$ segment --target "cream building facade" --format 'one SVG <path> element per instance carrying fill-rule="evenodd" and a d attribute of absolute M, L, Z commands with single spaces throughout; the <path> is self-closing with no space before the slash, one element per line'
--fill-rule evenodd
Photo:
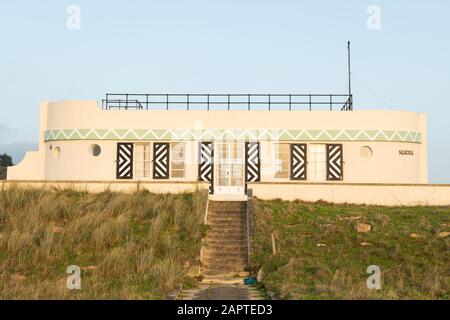
<path fill-rule="evenodd" d="M 180 182 L 207 181 L 213 194 L 245 194 L 248 183 L 290 183 L 297 184 L 320 183 L 343 183 L 426 184 L 428 180 L 427 173 L 427 119 L 424 113 L 378 110 L 339 111 L 279 110 L 168 110 L 140 108 L 102 108 L 97 101 L 41 102 L 40 117 L 39 150 L 27 152 L 25 157 L 18 165 L 8 168 L 8 180 L 121 181 L 167 181 Z"/>

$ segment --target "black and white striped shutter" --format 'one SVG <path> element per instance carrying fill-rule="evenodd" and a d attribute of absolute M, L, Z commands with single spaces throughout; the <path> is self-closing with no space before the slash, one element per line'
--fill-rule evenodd
<path fill-rule="evenodd" d="M 169 154 L 170 152 L 169 143 L 164 143 L 154 142 L 153 145 L 153 179 L 169 179 Z"/>
<path fill-rule="evenodd" d="M 200 142 L 199 159 L 199 179 L 202 181 L 209 182 L 209 193 L 213 195 L 214 189 L 214 149 L 213 142 Z"/>
<path fill-rule="evenodd" d="M 307 180 L 307 144 L 290 144 L 290 180 Z"/>
<path fill-rule="evenodd" d="M 342 144 L 326 144 L 327 167 L 327 180 L 332 181 L 341 181 L 343 178 L 343 148 Z"/>
<path fill-rule="evenodd" d="M 116 169 L 116 179 L 133 179 L 133 143 L 117 143 Z"/>
<path fill-rule="evenodd" d="M 245 142 L 245 178 L 246 184 L 245 189 L 247 189 L 247 182 L 255 182 L 260 181 L 260 153 L 259 142 Z"/>

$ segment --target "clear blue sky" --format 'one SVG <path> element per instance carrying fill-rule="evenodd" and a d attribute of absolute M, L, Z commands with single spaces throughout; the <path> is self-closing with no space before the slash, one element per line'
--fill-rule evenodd
<path fill-rule="evenodd" d="M 352 40 L 353 87 L 356 109 L 399 109 L 427 112 L 429 117 L 429 164 L 430 182 L 450 182 L 450 35 L 450 0 L 415 1 L 407 0 L 383 1 L 348 0 L 310 1 L 213 1 L 146 1 L 42 0 L 38 1 L 2 0 L 0 4 L 0 150 L 12 153 L 17 163 L 25 149 L 36 147 L 38 132 L 38 105 L 41 100 L 101 99 L 106 92 L 220 92 L 285 93 L 346 92 L 346 40 Z M 72 4 L 81 8 L 81 30 L 70 30 L 66 27 L 67 9 Z M 367 7 L 377 4 L 381 10 L 381 29 L 372 30 L 367 27 Z"/>

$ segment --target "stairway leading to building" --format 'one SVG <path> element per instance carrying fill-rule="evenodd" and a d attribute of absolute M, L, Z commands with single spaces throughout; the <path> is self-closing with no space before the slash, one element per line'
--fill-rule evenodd
<path fill-rule="evenodd" d="M 247 204 L 247 201 L 214 201 L 210 200 L 208 205 L 207 222 L 208 228 L 202 251 L 202 273 L 209 276 L 228 274 L 244 274 L 246 268 L 248 264 Z"/>

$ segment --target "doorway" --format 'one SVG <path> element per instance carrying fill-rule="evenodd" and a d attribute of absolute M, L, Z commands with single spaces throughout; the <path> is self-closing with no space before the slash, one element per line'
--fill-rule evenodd
<path fill-rule="evenodd" d="M 244 172 L 244 143 L 235 142 L 231 143 L 215 143 L 215 188 L 214 186 L 215 193 L 226 194 L 244 194 L 245 189 Z"/>

